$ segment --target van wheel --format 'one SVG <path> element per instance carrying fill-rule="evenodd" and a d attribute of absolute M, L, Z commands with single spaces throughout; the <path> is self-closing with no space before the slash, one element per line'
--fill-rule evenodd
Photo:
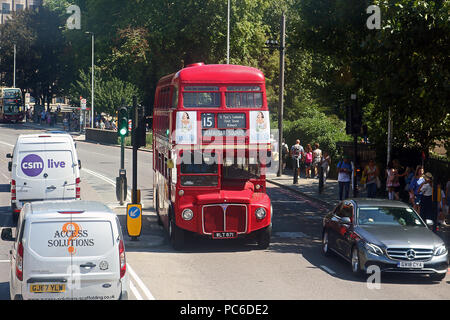
<path fill-rule="evenodd" d="M 175 218 L 172 213 L 169 216 L 169 239 L 171 244 L 174 249 L 178 251 L 183 249 L 184 247 L 184 239 L 185 235 L 184 234 L 184 230 L 183 230 L 177 226 L 176 225 L 174 220 Z"/>
<path fill-rule="evenodd" d="M 256 237 L 257 244 L 259 249 L 266 249 L 269 247 L 271 238 L 272 228 L 272 224 L 258 231 L 257 238 Z"/>

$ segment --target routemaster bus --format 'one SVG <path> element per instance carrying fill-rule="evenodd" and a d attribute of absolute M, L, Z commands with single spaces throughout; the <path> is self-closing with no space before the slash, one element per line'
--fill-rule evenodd
<path fill-rule="evenodd" d="M 245 237 L 255 240 L 259 248 L 267 248 L 270 244 L 272 228 L 272 209 L 271 202 L 266 192 L 266 168 L 270 166 L 270 131 L 269 112 L 266 100 L 265 78 L 262 72 L 255 68 L 237 65 L 206 65 L 201 62 L 187 66 L 178 72 L 161 78 L 156 88 L 153 116 L 153 136 L 154 204 L 159 223 L 167 230 L 172 246 L 177 250 L 183 248 L 186 234 L 195 234 L 214 239 L 229 239 Z"/>
<path fill-rule="evenodd" d="M 10 88 L 0 87 L 0 122 L 18 122 L 23 120 L 25 115 L 25 110 L 21 90 L 18 88 Z"/>

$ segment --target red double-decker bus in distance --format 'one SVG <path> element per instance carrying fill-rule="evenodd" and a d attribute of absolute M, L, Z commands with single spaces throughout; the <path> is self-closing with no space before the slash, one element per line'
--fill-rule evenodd
<path fill-rule="evenodd" d="M 156 89 L 153 117 L 153 134 L 154 204 L 159 221 L 167 229 L 172 246 L 177 250 L 183 247 L 186 233 L 193 233 L 215 239 L 227 239 L 241 237 L 253 238 L 260 248 L 267 248 L 270 244 L 272 228 L 272 211 L 271 202 L 266 192 L 265 169 L 270 166 L 270 129 L 269 112 L 266 99 L 265 78 L 262 72 L 255 68 L 237 65 L 206 65 L 202 63 L 196 63 L 188 66 L 173 74 L 161 78 Z"/>
<path fill-rule="evenodd" d="M 23 120 L 25 115 L 25 109 L 22 97 L 22 93 L 20 88 L 10 88 L 0 87 L 0 121 L 5 122 L 13 122 L 17 123 Z"/>

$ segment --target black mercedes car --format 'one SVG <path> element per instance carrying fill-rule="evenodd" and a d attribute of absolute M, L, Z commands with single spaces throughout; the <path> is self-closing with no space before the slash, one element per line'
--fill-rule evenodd
<path fill-rule="evenodd" d="M 381 272 L 393 272 L 423 274 L 429 274 L 433 280 L 439 281 L 445 278 L 448 268 L 448 251 L 442 239 L 432 232 L 429 228 L 434 223 L 430 220 L 424 222 L 414 210 L 406 204 L 399 201 L 380 199 L 351 199 L 340 202 L 331 213 L 327 214 L 323 220 L 322 245 L 322 251 L 327 257 L 332 251 L 351 263 L 351 270 L 356 275 L 365 274 L 368 266 L 378 266 Z"/>

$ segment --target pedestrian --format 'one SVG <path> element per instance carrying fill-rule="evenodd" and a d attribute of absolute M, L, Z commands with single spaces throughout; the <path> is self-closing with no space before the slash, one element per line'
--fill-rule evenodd
<path fill-rule="evenodd" d="M 420 205 L 422 197 L 422 194 L 418 192 L 419 188 L 419 186 L 424 182 L 423 173 L 424 175 L 424 170 L 422 166 L 418 165 L 416 168 L 415 175 L 412 179 L 410 183 L 410 200 L 411 198 L 413 203 L 413 207 L 420 215 Z"/>
<path fill-rule="evenodd" d="M 324 151 L 322 156 L 320 164 L 322 169 L 323 175 L 323 186 L 325 186 L 325 183 L 329 173 L 331 162 L 331 158 L 327 151 Z"/>
<path fill-rule="evenodd" d="M 397 169 L 393 167 L 393 163 L 391 162 L 390 162 L 386 171 L 387 175 L 386 185 L 388 189 L 388 196 L 389 200 L 399 200 L 399 189 L 400 185 L 398 179 Z"/>
<path fill-rule="evenodd" d="M 319 167 L 321 164 L 322 155 L 322 151 L 319 147 L 319 143 L 315 143 L 314 145 L 313 158 L 313 172 L 314 178 L 319 178 Z"/>
<path fill-rule="evenodd" d="M 283 138 L 282 147 L 282 166 L 283 166 L 282 171 L 284 174 L 286 167 L 289 156 L 289 149 L 287 144 L 286 144 L 284 139 Z"/>
<path fill-rule="evenodd" d="M 444 186 L 444 183 L 440 181 L 437 185 L 437 195 L 438 209 L 437 207 L 438 215 L 438 225 L 441 226 L 447 227 L 449 225 L 447 225 L 445 220 L 446 216 L 447 208 L 446 206 L 447 202 Z"/>
<path fill-rule="evenodd" d="M 349 191 L 351 178 L 352 167 L 349 161 L 349 160 L 348 156 L 344 155 L 343 160 L 342 160 L 337 164 L 338 174 L 339 194 L 339 198 L 340 200 L 347 199 L 349 195 Z"/>
<path fill-rule="evenodd" d="M 105 129 L 105 124 L 102 119 L 101 121 L 100 119 L 100 129 L 103 130 Z"/>
<path fill-rule="evenodd" d="M 433 188 L 432 184 L 433 180 L 432 174 L 428 171 L 424 176 L 425 182 L 421 184 L 418 190 L 419 193 L 422 192 L 422 198 L 420 206 L 421 206 L 420 211 L 420 215 L 424 221 L 428 219 L 433 220 L 434 224 L 438 223 L 434 213 L 433 212 L 432 202 Z"/>
<path fill-rule="evenodd" d="M 375 163 L 374 159 L 370 159 L 367 166 L 365 167 L 362 175 L 367 178 L 366 179 L 367 197 L 370 198 L 375 198 L 377 193 L 377 180 L 379 175 L 379 171 L 378 168 Z"/>
<path fill-rule="evenodd" d="M 399 185 L 398 189 L 397 187 L 398 198 L 402 200 L 405 200 L 405 194 L 406 194 L 405 190 L 405 186 L 406 182 L 405 183 L 405 178 L 407 174 L 406 170 L 400 163 L 398 159 L 395 159 L 391 162 L 393 163 L 393 167 L 396 169 L 397 173 L 397 177 Z"/>
<path fill-rule="evenodd" d="M 296 144 L 291 147 L 291 154 L 293 166 L 293 184 L 298 184 L 298 180 L 300 173 L 300 162 L 304 153 L 304 149 L 303 148 L 300 144 L 300 140 L 298 139 L 297 138 L 296 143 Z"/>
<path fill-rule="evenodd" d="M 304 160 L 305 168 L 305 175 L 307 179 L 310 178 L 311 178 L 311 170 L 313 158 L 312 148 L 310 144 L 307 144 L 305 152 L 305 162 Z"/>

